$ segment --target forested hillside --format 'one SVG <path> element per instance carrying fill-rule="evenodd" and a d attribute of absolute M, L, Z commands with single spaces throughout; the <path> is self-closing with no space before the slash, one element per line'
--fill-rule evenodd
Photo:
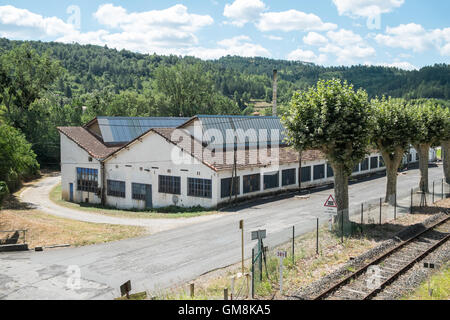
<path fill-rule="evenodd" d="M 272 72 L 275 67 L 279 73 L 279 90 L 278 97 L 281 111 L 288 104 L 294 92 L 315 85 L 319 79 L 339 78 L 347 80 L 358 88 L 364 88 L 371 98 L 384 95 L 409 99 L 426 98 L 440 99 L 446 105 L 450 99 L 450 65 L 437 65 L 410 72 L 393 68 L 360 66 L 327 68 L 307 63 L 259 58 L 226 57 L 213 61 L 204 61 L 191 57 L 147 55 L 89 45 L 12 41 L 0 38 L 0 125 L 13 127 L 19 130 L 30 144 L 40 163 L 59 163 L 59 136 L 55 126 L 79 125 L 99 115 L 124 116 L 191 116 L 197 114 L 252 114 L 254 103 L 270 102 L 272 98 Z"/>

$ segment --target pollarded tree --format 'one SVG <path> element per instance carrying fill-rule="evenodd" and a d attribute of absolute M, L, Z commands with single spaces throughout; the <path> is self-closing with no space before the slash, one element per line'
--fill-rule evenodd
<path fill-rule="evenodd" d="M 353 86 L 336 79 L 326 81 L 322 80 L 318 82 L 316 87 L 302 93 L 295 93 L 293 97 L 287 114 L 282 118 L 287 130 L 287 139 L 289 143 L 299 150 L 317 149 L 322 151 L 331 165 L 334 172 L 334 178 L 335 194 L 339 212 L 344 212 L 343 219 L 348 220 L 348 210 L 349 205 L 348 190 L 348 180 L 355 165 L 361 161 L 368 153 L 372 129 L 374 124 L 372 107 L 368 100 L 367 93 L 361 89 L 355 92 Z"/>
<path fill-rule="evenodd" d="M 430 147 L 439 145 L 445 134 L 446 124 L 448 124 L 447 115 L 445 111 L 441 106 L 433 104 L 432 102 L 424 102 L 413 107 L 414 120 L 416 124 L 416 129 L 412 138 L 412 143 L 419 155 L 419 165 L 421 177 L 419 185 L 420 189 L 425 192 L 429 192 L 428 172 L 429 158 L 429 153 Z"/>
<path fill-rule="evenodd" d="M 450 185 L 450 109 L 445 107 L 444 111 L 445 127 L 441 141 L 443 165 L 444 174 L 446 182 Z"/>
<path fill-rule="evenodd" d="M 399 99 L 384 99 L 380 100 L 373 100 L 375 124 L 373 132 L 372 140 L 382 155 L 386 166 L 387 176 L 386 196 L 384 201 L 393 203 L 395 200 L 395 196 L 397 188 L 397 172 L 406 151 L 409 146 L 416 127 L 412 113 L 412 109 L 410 105 Z"/>

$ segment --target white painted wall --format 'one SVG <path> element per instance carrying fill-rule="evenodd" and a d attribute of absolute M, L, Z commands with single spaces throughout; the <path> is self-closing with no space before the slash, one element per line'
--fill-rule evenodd
<path fill-rule="evenodd" d="M 139 183 L 152 185 L 152 198 L 154 207 L 164 207 L 175 205 L 182 207 L 188 207 L 201 206 L 207 208 L 217 206 L 217 173 L 197 160 L 193 158 L 176 146 L 168 142 L 162 137 L 155 133 L 150 133 L 143 138 L 142 142 L 138 141 L 131 145 L 129 150 L 124 150 L 105 162 L 106 179 L 122 181 L 126 181 L 126 198 L 121 198 L 109 196 L 106 197 L 107 205 L 122 208 L 128 208 L 145 209 L 145 201 L 132 200 L 132 183 Z M 187 182 L 187 178 L 193 178 L 208 179 L 212 180 L 212 199 L 192 197 L 187 195 L 188 191 Z M 158 175 L 177 176 L 181 177 L 181 195 L 175 196 L 178 202 L 174 202 L 174 194 L 159 193 L 158 186 Z M 177 164 L 172 163 L 172 156 L 181 161 Z"/>
<path fill-rule="evenodd" d="M 74 194 L 74 202 L 78 203 L 85 202 L 88 198 L 89 203 L 100 204 L 102 199 L 95 194 L 81 191 L 77 191 L 77 174 L 76 167 L 84 168 L 97 169 L 99 173 L 99 187 L 101 186 L 100 167 L 100 162 L 93 158 L 91 163 L 89 160 L 90 157 L 88 153 L 71 140 L 65 135 L 61 133 L 60 135 L 61 149 L 61 180 L 62 198 L 68 202 L 70 197 L 69 195 L 70 189 L 69 184 L 73 182 Z"/>
<path fill-rule="evenodd" d="M 221 179 L 231 177 L 231 170 L 216 172 L 201 162 L 193 158 L 187 152 L 182 152 L 180 148 L 168 142 L 162 137 L 155 133 L 150 133 L 144 137 L 105 162 L 105 179 L 124 181 L 126 185 L 126 198 L 108 196 L 105 188 L 106 205 L 123 209 L 145 209 L 145 201 L 132 200 L 132 183 L 136 183 L 152 185 L 152 192 L 153 208 L 175 205 L 182 207 L 189 207 L 200 206 L 208 208 L 227 202 L 229 198 L 221 198 Z M 237 171 L 240 178 L 240 193 L 238 198 L 247 198 L 298 188 L 298 163 L 276 165 L 263 168 L 249 168 Z M 102 182 L 100 163 L 96 158 L 89 162 L 89 154 L 61 133 L 62 196 L 65 200 L 69 200 L 69 183 L 74 183 L 74 202 L 84 202 L 87 197 L 90 203 L 101 203 L 100 197 L 91 193 L 77 191 L 76 174 L 76 167 L 97 169 L 99 173 L 99 188 Z M 302 182 L 302 187 L 306 188 L 333 182 L 333 177 L 328 177 L 327 168 L 325 160 L 302 162 L 303 167 L 311 167 L 311 181 Z M 212 198 L 208 199 L 188 196 L 187 178 L 212 179 Z M 158 175 L 177 176 L 181 177 L 181 195 L 158 193 Z M 261 191 L 245 194 L 243 192 L 243 176 L 261 173 Z M 279 188 L 263 190 L 264 172 L 279 171 Z M 296 185 L 282 187 L 282 171 L 286 169 L 296 169 Z M 325 163 L 325 178 L 318 180 L 313 180 L 313 166 Z M 384 171 L 384 166 L 354 173 L 353 177 L 371 172 Z M 416 161 L 416 151 L 412 149 L 412 161 Z M 430 160 L 435 154 L 434 148 L 430 153 Z M 381 157 L 376 152 L 369 157 Z"/>

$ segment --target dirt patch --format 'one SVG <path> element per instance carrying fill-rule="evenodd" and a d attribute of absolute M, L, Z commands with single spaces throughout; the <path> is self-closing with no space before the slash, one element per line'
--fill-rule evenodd
<path fill-rule="evenodd" d="M 0 212 L 0 230 L 28 230 L 26 233 L 26 241 L 31 249 L 37 246 L 49 246 L 65 244 L 69 244 L 73 246 L 81 246 L 121 240 L 140 236 L 146 234 L 146 229 L 142 227 L 122 226 L 88 223 L 66 219 L 46 214 L 36 210 L 4 210 Z M 0 233 L 0 237 L 4 240 L 8 237 L 11 241 L 15 239 L 19 243 L 23 243 L 23 236 L 20 232 L 18 238 L 14 232 L 10 234 Z"/>

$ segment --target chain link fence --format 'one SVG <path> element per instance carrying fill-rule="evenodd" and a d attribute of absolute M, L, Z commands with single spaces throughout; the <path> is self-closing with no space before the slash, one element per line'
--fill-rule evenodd
<path fill-rule="evenodd" d="M 324 251 L 334 250 L 340 245 L 345 244 L 346 237 L 364 237 L 375 232 L 377 226 L 395 226 L 395 220 L 404 215 L 414 213 L 416 208 L 432 205 L 439 201 L 450 197 L 450 186 L 442 179 L 431 182 L 427 193 L 418 188 L 404 189 L 391 197 L 389 203 L 384 202 L 384 197 L 351 205 L 349 209 L 334 215 L 325 216 L 321 211 L 315 216 L 305 217 L 300 223 L 277 232 L 267 234 L 265 238 L 259 240 L 252 250 L 252 257 L 249 269 L 251 273 L 251 291 L 253 297 L 265 297 L 280 289 L 280 261 L 282 261 L 285 276 L 287 277 L 290 269 L 300 267 L 295 263 L 300 259 L 310 258 L 318 260 Z"/>

